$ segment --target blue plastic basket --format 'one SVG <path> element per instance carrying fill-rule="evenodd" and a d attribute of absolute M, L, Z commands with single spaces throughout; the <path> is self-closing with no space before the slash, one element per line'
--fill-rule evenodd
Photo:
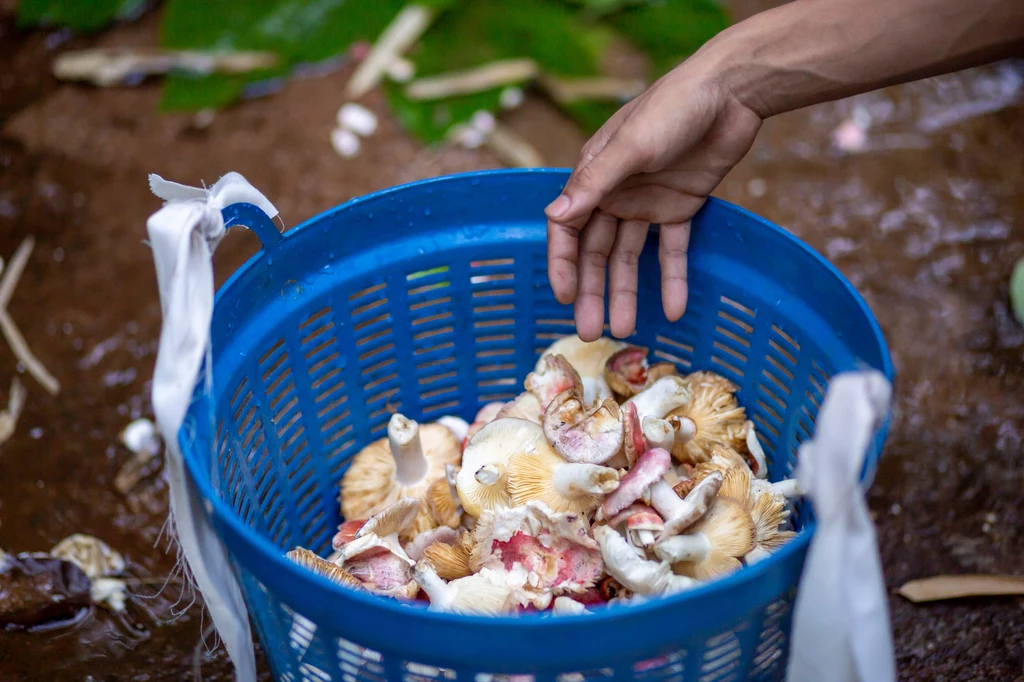
<path fill-rule="evenodd" d="M 294 565 L 282 554 L 298 544 L 325 555 L 339 520 L 338 486 L 351 457 L 372 439 L 381 437 L 394 410 L 424 421 L 452 413 L 469 420 L 485 402 L 514 398 L 540 353 L 559 336 L 574 332 L 571 307 L 555 302 L 547 280 L 544 208 L 559 192 L 569 174 L 563 170 L 514 170 L 442 177 L 378 192 L 319 215 L 283 235 L 255 206 L 235 205 L 224 210 L 229 224 L 250 226 L 264 245 L 218 292 L 212 331 L 214 378 L 212 396 L 198 392 L 180 436 L 188 467 L 231 554 L 258 634 L 276 679 L 284 681 L 487 680 L 524 673 L 536 681 L 605 679 L 703 681 L 782 680 L 787 657 L 791 608 L 813 525 L 808 504 L 798 504 L 793 518 L 804 531 L 769 559 L 692 591 L 638 605 L 611 606 L 591 615 L 552 618 L 538 614 L 496 618 L 456 616 L 348 590 Z M 636 342 L 685 371 L 708 368 L 735 381 L 770 458 L 773 480 L 793 471 L 798 444 L 810 436 L 830 375 L 868 365 L 893 378 L 890 357 L 878 324 L 857 292 L 829 263 L 787 232 L 731 204 L 712 198 L 694 220 L 689 259 L 690 303 L 683 320 L 672 325 L 662 316 L 656 234 L 652 232 L 641 258 Z M 872 472 L 887 431 L 882 428 L 865 471 Z"/>

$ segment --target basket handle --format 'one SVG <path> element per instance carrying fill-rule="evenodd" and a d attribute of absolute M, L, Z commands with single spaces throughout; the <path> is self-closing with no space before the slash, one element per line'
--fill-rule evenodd
<path fill-rule="evenodd" d="M 258 237 L 264 250 L 269 250 L 281 241 L 283 236 L 271 219 L 265 212 L 255 205 L 248 203 L 240 202 L 229 205 L 222 209 L 222 213 L 226 228 L 240 225 L 248 228 Z"/>

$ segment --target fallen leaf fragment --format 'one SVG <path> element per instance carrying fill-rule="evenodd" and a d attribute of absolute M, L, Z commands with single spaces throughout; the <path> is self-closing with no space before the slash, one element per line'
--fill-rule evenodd
<path fill-rule="evenodd" d="M 968 575 L 941 575 L 907 582 L 898 589 L 897 593 L 915 603 L 927 602 L 976 596 L 997 596 L 1024 595 L 1024 576 L 970 574 Z"/>

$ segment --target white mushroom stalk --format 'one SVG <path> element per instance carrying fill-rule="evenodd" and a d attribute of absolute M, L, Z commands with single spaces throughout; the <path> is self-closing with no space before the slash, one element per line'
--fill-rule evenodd
<path fill-rule="evenodd" d="M 636 405 L 638 416 L 642 423 L 644 418 L 650 416 L 664 418 L 672 411 L 681 407 L 688 405 L 691 399 L 691 394 L 688 382 L 679 376 L 666 376 L 659 379 L 650 386 L 626 402 Z"/>
<path fill-rule="evenodd" d="M 748 422 L 746 441 L 748 449 L 756 464 L 756 468 L 753 472 L 757 479 L 767 479 L 768 474 L 768 470 L 765 453 L 756 435 L 753 422 Z"/>
<path fill-rule="evenodd" d="M 718 497 L 708 513 L 688 534 L 670 537 L 660 540 L 654 547 L 655 554 L 661 559 L 672 564 L 677 573 L 683 573 L 698 579 L 708 579 L 729 573 L 742 568 L 739 559 L 755 548 L 755 529 L 751 516 L 739 501 L 726 497 Z"/>
<path fill-rule="evenodd" d="M 429 598 L 431 610 L 466 614 L 497 615 L 509 611 L 513 606 L 512 594 L 510 590 L 496 581 L 490 581 L 484 572 L 445 583 L 427 562 L 419 561 L 413 570 L 413 576 L 416 582 Z"/>
<path fill-rule="evenodd" d="M 569 597 L 561 596 L 554 599 L 552 610 L 553 615 L 578 615 L 591 614 L 592 612 L 587 609 L 585 605 Z"/>
<path fill-rule="evenodd" d="M 650 561 L 640 557 L 621 535 L 607 526 L 596 526 L 594 530 L 594 535 L 600 545 L 606 571 L 626 588 L 639 595 L 665 595 L 687 590 L 698 584 L 692 579 L 674 574 L 669 563 Z"/>
<path fill-rule="evenodd" d="M 720 472 L 713 472 L 698 484 L 683 500 L 663 480 L 651 487 L 651 504 L 665 520 L 665 526 L 658 539 L 678 534 L 695 523 L 705 514 L 723 482 L 724 478 Z"/>
<path fill-rule="evenodd" d="M 404 486 L 411 486 L 423 480 L 428 470 L 428 463 L 423 451 L 417 422 L 408 419 L 402 415 L 396 413 L 389 422 L 388 429 L 388 438 L 392 454 L 395 460 L 397 482 Z"/>
<path fill-rule="evenodd" d="M 552 483 L 554 490 L 563 497 L 569 498 L 584 495 L 605 495 L 617 489 L 619 485 L 618 471 L 599 465 L 580 463 L 566 463 L 557 466 L 553 472 Z"/>

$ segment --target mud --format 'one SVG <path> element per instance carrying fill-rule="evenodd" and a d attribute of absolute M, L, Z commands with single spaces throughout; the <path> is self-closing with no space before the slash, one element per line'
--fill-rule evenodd
<path fill-rule="evenodd" d="M 158 25 L 152 15 L 92 39 L 14 30 L 8 3 L 0 2 L 0 255 L 9 258 L 25 235 L 35 235 L 37 246 L 9 308 L 27 340 L 63 386 L 54 398 L 25 375 L 29 399 L 14 438 L 0 449 L 0 547 L 12 553 L 44 551 L 73 531 L 95 534 L 127 556 L 132 583 L 129 610 L 121 616 L 94 606 L 70 627 L 43 632 L 0 632 L 0 678 L 7 680 L 189 680 L 231 680 L 223 648 L 205 652 L 201 611 L 171 572 L 174 562 L 160 533 L 167 511 L 166 490 L 153 475 L 124 497 L 113 490 L 114 475 L 131 456 L 116 439 L 131 418 L 150 415 L 147 397 L 159 326 L 159 308 L 151 257 L 143 241 L 145 218 L 160 205 L 145 185 L 147 172 L 192 185 L 237 169 L 273 198 L 290 226 L 349 198 L 391 185 L 432 175 L 499 166 L 497 159 L 483 152 L 425 150 L 402 134 L 376 94 L 366 100 L 381 116 L 381 127 L 356 160 L 342 160 L 331 149 L 328 138 L 349 70 L 293 82 L 273 98 L 245 102 L 204 121 L 193 116 L 157 114 L 157 87 L 105 91 L 56 83 L 47 73 L 53 55 L 72 46 L 154 44 Z M 1024 553 L 1024 332 L 1009 313 L 1006 285 L 1013 263 L 1024 254 L 1024 113 L 1020 88 L 1014 105 L 998 109 L 999 97 L 1011 98 L 1024 69 L 1008 66 L 981 69 L 795 112 L 768 122 L 752 152 L 716 193 L 786 226 L 830 258 L 867 298 L 887 334 L 898 370 L 897 407 L 891 438 L 871 494 L 889 587 L 937 572 L 1021 572 Z M 890 601 L 901 680 L 1024 680 L 1024 601 L 1010 598 L 915 606 L 894 595 Z M 542 150 L 548 165 L 572 165 L 583 139 L 566 120 L 542 103 L 530 100 L 509 122 Z M 860 106 L 871 115 L 867 152 L 845 156 L 831 146 L 831 133 Z M 219 281 L 256 250 L 252 236 L 232 233 L 216 254 Z M 0 350 L 0 404 L 16 364 L 4 345 Z M 740 17 L 758 3 L 735 3 Z"/>

